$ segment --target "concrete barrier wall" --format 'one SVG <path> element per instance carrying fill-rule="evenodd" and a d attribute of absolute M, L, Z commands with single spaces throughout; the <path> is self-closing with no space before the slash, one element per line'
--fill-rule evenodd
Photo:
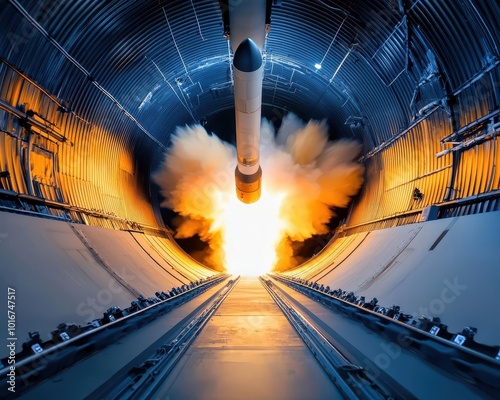
<path fill-rule="evenodd" d="M 332 287 L 354 292 L 358 296 L 377 297 L 382 306 L 400 305 L 403 311 L 417 315 L 438 316 L 448 325 L 451 332 L 460 331 L 466 326 L 478 327 L 477 341 L 491 344 L 500 344 L 500 321 L 498 317 L 498 289 L 500 282 L 500 211 L 426 222 L 359 234 L 350 241 L 350 246 L 344 246 L 349 237 L 336 240 L 318 256 L 318 267 L 290 273 Z M 329 260 L 330 266 L 325 269 L 324 261 L 331 252 L 336 252 L 336 258 Z M 335 249 L 343 246 L 344 250 L 339 252 Z M 352 251 L 355 243 L 360 245 Z"/>
<path fill-rule="evenodd" d="M 154 291 L 166 291 L 214 273 L 210 270 L 204 269 L 198 264 L 192 266 L 188 273 L 183 273 L 184 266 L 179 263 L 175 264 L 175 257 L 170 265 L 149 247 L 146 252 L 131 233 L 14 214 L 0 212 L 0 285 L 4 300 L 0 304 L 0 332 L 7 335 L 7 287 L 13 287 L 16 291 L 16 332 L 18 339 L 18 350 L 30 331 L 39 331 L 43 339 L 50 339 L 50 331 L 55 330 L 60 322 L 73 322 L 83 324 L 95 318 L 101 317 L 103 312 L 111 306 L 128 307 L 139 293 L 147 297 L 154 296 Z M 0 357 L 5 357 L 7 350 L 4 346 L 0 351 Z M 169 242 L 166 238 L 162 242 L 164 247 L 169 248 Z M 173 253 L 181 251 L 171 243 Z M 140 237 L 140 233 L 133 234 Z"/>

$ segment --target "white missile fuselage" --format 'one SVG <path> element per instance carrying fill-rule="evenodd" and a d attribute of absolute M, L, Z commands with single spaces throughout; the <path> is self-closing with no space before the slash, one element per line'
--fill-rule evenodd
<path fill-rule="evenodd" d="M 259 161 L 262 92 L 262 75 L 263 69 L 261 52 L 253 40 L 246 38 L 239 46 L 235 53 L 233 62 L 235 111 L 236 123 L 237 163 L 235 174 L 237 195 L 240 200 L 246 203 L 252 203 L 260 199 L 262 172 Z"/>
<path fill-rule="evenodd" d="M 263 69 L 262 48 L 265 37 L 265 22 L 266 0 L 236 0 L 229 2 L 230 12 L 230 37 L 234 54 L 233 61 L 234 92 L 236 128 L 237 166 L 235 172 L 236 191 L 238 199 L 245 203 L 253 203 L 260 200 L 262 175 L 259 159 Z"/>

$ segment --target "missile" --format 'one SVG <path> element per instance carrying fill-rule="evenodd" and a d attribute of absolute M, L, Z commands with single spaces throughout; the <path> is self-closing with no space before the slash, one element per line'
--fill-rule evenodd
<path fill-rule="evenodd" d="M 239 200 L 245 203 L 252 203 L 259 200 L 261 193 L 261 184 L 262 172 L 259 162 L 259 151 L 262 95 L 263 63 L 261 53 L 269 27 L 267 19 L 268 8 L 270 4 L 268 0 L 229 0 L 230 42 L 234 54 L 233 61 L 233 69 L 236 127 L 236 138 L 238 162 L 235 172 L 236 193 Z"/>
<path fill-rule="evenodd" d="M 262 170 L 259 163 L 259 153 L 262 95 L 263 64 L 261 52 L 257 44 L 251 38 L 246 38 L 239 45 L 234 55 L 233 62 L 234 89 L 236 128 L 237 166 L 235 170 L 236 193 L 239 200 L 248 204 L 254 203 L 260 199 L 261 193 Z"/>

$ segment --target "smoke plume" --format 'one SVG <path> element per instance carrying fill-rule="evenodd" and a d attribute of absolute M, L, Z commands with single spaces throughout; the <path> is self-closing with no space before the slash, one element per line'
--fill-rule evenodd
<path fill-rule="evenodd" d="M 187 238 L 198 234 L 209 246 L 211 251 L 203 261 L 210 266 L 223 269 L 236 261 L 228 260 L 233 249 L 242 260 L 250 255 L 266 251 L 270 241 L 272 257 L 262 260 L 257 257 L 251 260 L 252 265 L 269 262 L 265 269 L 286 269 L 295 265 L 291 241 L 302 241 L 316 234 L 322 234 L 328 231 L 327 225 L 333 214 L 332 207 L 344 208 L 362 186 L 364 168 L 355 161 L 361 149 L 357 142 L 346 140 L 328 142 L 328 128 L 325 122 L 311 121 L 306 124 L 291 112 L 283 120 L 277 134 L 269 121 L 263 120 L 261 131 L 261 147 L 260 160 L 263 172 L 262 199 L 256 203 L 263 211 L 248 205 L 237 204 L 234 182 L 234 172 L 236 164 L 236 150 L 233 146 L 208 133 L 199 125 L 178 127 L 172 139 L 172 146 L 167 150 L 162 168 L 153 179 L 159 184 L 164 199 L 161 205 L 177 212 L 180 217 L 175 228 L 177 238 Z M 238 238 L 240 231 L 250 235 L 244 238 Z M 248 213 L 248 222 L 238 219 Z M 263 215 L 263 220 L 258 222 L 259 215 Z"/>

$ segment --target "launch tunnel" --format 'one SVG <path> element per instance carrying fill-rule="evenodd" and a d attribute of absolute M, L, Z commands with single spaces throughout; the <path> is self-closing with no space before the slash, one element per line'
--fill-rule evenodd
<path fill-rule="evenodd" d="M 142 295 L 138 309 L 162 290 L 170 298 L 202 289 L 201 294 L 155 322 L 157 329 L 125 337 L 123 348 L 143 343 L 142 351 L 160 340 L 160 333 L 187 319 L 222 286 L 223 266 L 218 272 L 189 257 L 177 244 L 160 208 L 162 199 L 152 177 L 159 168 L 176 127 L 194 124 L 228 126 L 228 111 L 234 116 L 233 53 L 228 40 L 231 8 L 227 1 L 134 0 L 87 2 L 64 1 L 0 0 L 0 253 L 1 291 L 15 290 L 16 354 L 32 332 L 40 332 L 39 342 L 48 341 L 60 323 L 88 324 L 115 306 L 123 309 Z M 319 239 L 316 254 L 303 264 L 278 276 L 323 291 L 341 289 L 388 307 L 397 305 L 408 314 L 439 317 L 451 333 L 472 327 L 470 340 L 489 346 L 500 346 L 500 326 L 496 297 L 500 276 L 500 134 L 500 7 L 497 1 L 411 0 L 387 1 L 335 0 L 267 0 L 266 23 L 271 26 L 262 48 L 263 63 L 262 114 L 277 126 L 289 111 L 304 119 L 328 120 L 330 139 L 354 139 L 363 145 L 359 162 L 365 167 L 364 186 L 349 206 L 346 218 Z M 303 294 L 288 294 L 309 310 L 311 319 L 321 326 L 337 326 L 334 336 L 354 355 L 364 350 L 373 363 L 388 361 L 387 368 L 378 367 L 418 397 L 436 395 L 467 398 L 487 396 L 430 364 L 413 360 L 407 353 L 393 357 L 368 339 L 349 345 L 343 339 L 356 337 L 350 322 L 341 321 Z M 75 398 L 95 392 L 84 378 L 100 361 L 89 358 L 72 372 L 85 390 L 73 387 Z M 263 294 L 243 279 L 227 297 L 235 307 Z M 288 333 L 282 339 L 290 342 L 288 363 L 308 366 L 311 360 L 292 355 L 304 351 Z M 206 333 L 193 348 L 192 361 L 213 344 Z M 305 375 L 303 390 L 314 398 L 330 391 L 306 392 L 322 378 Z M 0 337 L 9 333 L 6 298 L 1 306 Z M 112 345 L 109 352 L 126 365 L 138 354 L 126 359 Z M 180 396 L 189 379 L 185 378 L 170 392 Z M 276 357 L 264 358 L 259 361 L 278 368 Z M 481 370 L 483 364 L 465 364 L 464 371 Z M 424 386 L 410 386 L 418 370 Z M 223 397 L 224 387 L 213 395 L 231 399 L 238 387 Z M 293 398 L 294 389 L 280 391 L 281 398 Z M 5 359 L 11 350 L 1 347 L 0 358 Z M 285 343 L 271 342 L 263 353 Z M 287 385 L 286 370 L 277 385 Z M 275 311 L 262 312 L 271 321 Z M 190 394 L 196 399 L 196 386 L 190 386 Z M 209 322 L 206 332 L 218 332 Z M 106 359 L 105 352 L 93 356 Z"/>

